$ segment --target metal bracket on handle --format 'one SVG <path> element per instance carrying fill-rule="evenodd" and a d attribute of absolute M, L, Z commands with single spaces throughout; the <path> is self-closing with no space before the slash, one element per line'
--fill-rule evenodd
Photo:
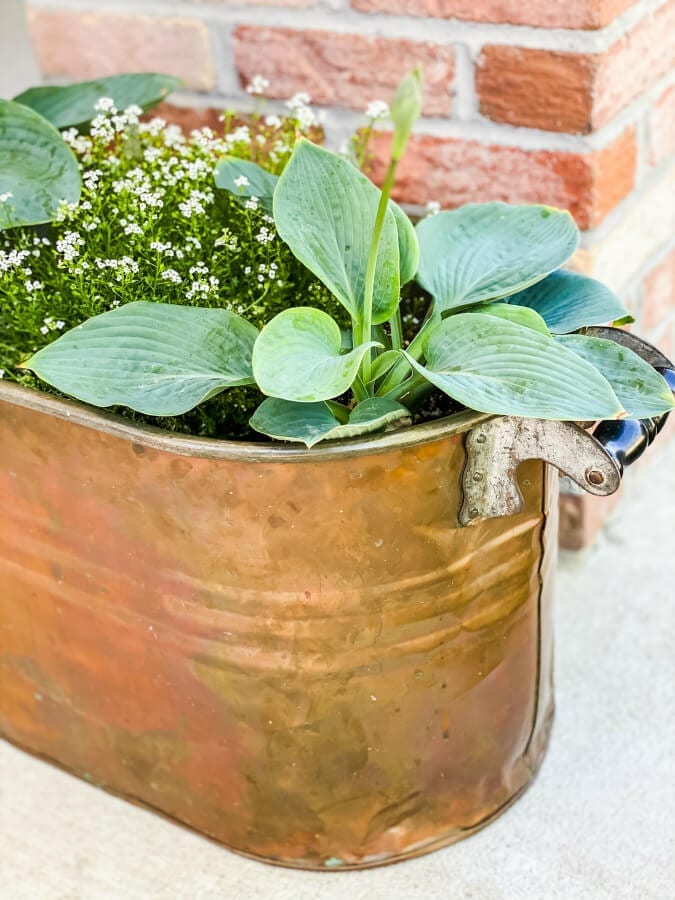
<path fill-rule="evenodd" d="M 460 523 L 465 526 L 479 519 L 512 515 L 523 510 L 523 499 L 517 483 L 516 471 L 521 462 L 530 459 L 542 459 L 557 468 L 585 490 L 596 495 L 609 495 L 617 490 L 621 482 L 621 471 L 616 462 L 588 432 L 574 423 L 512 417 L 498 417 L 480 424 L 469 432 L 466 439 L 467 461 L 463 475 L 464 501 L 459 514 Z"/>

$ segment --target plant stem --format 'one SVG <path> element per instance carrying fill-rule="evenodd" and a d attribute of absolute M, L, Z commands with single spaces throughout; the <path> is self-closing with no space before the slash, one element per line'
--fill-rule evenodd
<path fill-rule="evenodd" d="M 399 305 L 389 321 L 391 336 L 391 341 L 392 349 L 397 350 L 401 349 L 403 345 L 402 322 L 400 307 Z"/>
<path fill-rule="evenodd" d="M 368 257 L 365 280 L 363 309 L 360 342 L 371 341 L 372 323 L 372 309 L 377 259 L 381 234 L 385 216 L 388 208 L 388 202 L 394 182 L 398 160 L 391 158 L 380 196 Z M 371 380 L 371 349 L 368 349 L 363 358 L 361 369 L 362 382 L 367 385 Z"/>
<path fill-rule="evenodd" d="M 409 368 L 409 364 L 405 358 L 401 358 L 393 367 L 387 375 L 377 391 L 377 396 L 383 396 L 387 395 L 400 384 L 405 377 L 406 379 Z M 409 355 L 418 360 L 423 356 L 423 345 L 426 329 L 434 319 L 428 318 L 411 342 L 406 351 Z"/>

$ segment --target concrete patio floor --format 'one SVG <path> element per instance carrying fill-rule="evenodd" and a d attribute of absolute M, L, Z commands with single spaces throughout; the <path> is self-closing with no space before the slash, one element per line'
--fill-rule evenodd
<path fill-rule="evenodd" d="M 648 469 L 629 477 L 628 496 L 596 547 L 581 555 L 561 559 L 557 597 L 557 716 L 549 754 L 535 785 L 510 811 L 481 833 L 464 842 L 422 858 L 386 868 L 354 873 L 303 873 L 266 866 L 239 857 L 172 824 L 110 796 L 0 742 L 0 899 L 11 900 L 208 900 L 212 898 L 296 900 L 554 900 L 674 900 L 675 891 L 675 442 Z"/>

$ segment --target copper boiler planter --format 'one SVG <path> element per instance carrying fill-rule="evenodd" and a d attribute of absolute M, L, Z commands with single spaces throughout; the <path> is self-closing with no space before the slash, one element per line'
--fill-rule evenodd
<path fill-rule="evenodd" d="M 438 423 L 305 451 L 272 444 L 238 444 L 171 435 L 0 382 L 0 736 L 96 784 L 163 813 L 247 855 L 278 864 L 323 870 L 372 866 L 418 855 L 462 838 L 490 822 L 529 785 L 543 757 L 551 722 L 551 592 L 557 528 L 555 471 L 532 454 L 550 458 L 558 438 L 515 421 L 463 413 Z M 516 452 L 492 465 L 479 455 L 481 445 L 498 447 L 505 428 Z M 577 444 L 603 466 L 591 436 L 568 425 Z M 595 463 L 572 475 L 582 482 Z M 610 484 L 590 489 L 608 494 Z"/>

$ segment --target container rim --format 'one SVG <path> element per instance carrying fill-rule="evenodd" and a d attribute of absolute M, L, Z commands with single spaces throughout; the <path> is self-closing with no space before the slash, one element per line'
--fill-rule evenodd
<path fill-rule="evenodd" d="M 434 442 L 465 433 L 479 423 L 495 417 L 493 415 L 467 410 L 433 421 L 373 435 L 339 441 L 328 441 L 311 449 L 268 442 L 231 441 L 172 433 L 153 426 L 133 424 L 121 416 L 75 401 L 61 399 L 42 392 L 9 382 L 0 382 L 0 402 L 27 409 L 121 438 L 142 446 L 183 456 L 212 459 L 260 462 L 312 462 L 346 458 L 411 447 Z"/>

